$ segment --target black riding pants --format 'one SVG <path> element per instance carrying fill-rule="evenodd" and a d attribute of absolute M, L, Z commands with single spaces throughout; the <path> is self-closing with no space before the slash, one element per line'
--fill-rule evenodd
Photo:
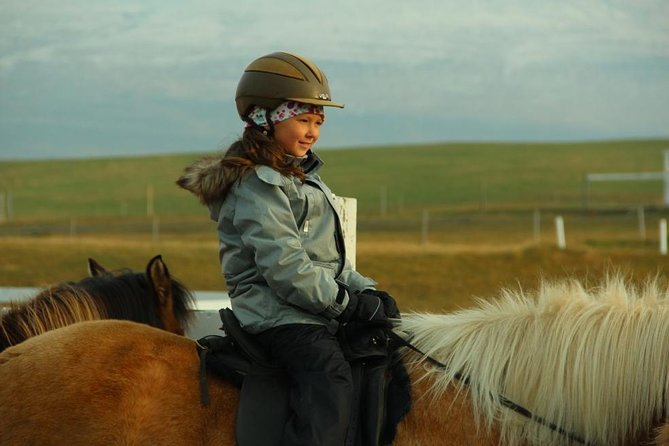
<path fill-rule="evenodd" d="M 329 333 L 325 326 L 306 324 L 292 324 L 272 328 L 255 336 L 268 350 L 275 361 L 286 369 L 291 377 L 290 403 L 292 414 L 284 432 L 283 446 L 341 446 L 345 444 L 353 393 L 353 383 L 350 365 L 345 359 L 336 337 Z"/>

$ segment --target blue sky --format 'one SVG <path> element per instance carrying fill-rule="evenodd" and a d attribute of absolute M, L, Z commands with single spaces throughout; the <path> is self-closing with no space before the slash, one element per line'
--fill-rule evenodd
<path fill-rule="evenodd" d="M 618 1 L 600 0 L 578 1 L 515 0 L 485 1 L 425 0 L 410 1 L 388 0 L 289 1 L 245 0 L 241 2 L 205 0 L 199 1 L 3 0 L 0 11 L 0 159 L 80 157 L 215 151 L 237 139 L 243 128 L 234 111 L 234 88 L 244 68 L 255 57 L 281 49 L 308 56 L 328 74 L 334 100 L 346 103 L 346 109 L 329 111 L 319 146 L 323 148 L 446 141 L 545 141 L 669 137 L 669 1 Z"/>

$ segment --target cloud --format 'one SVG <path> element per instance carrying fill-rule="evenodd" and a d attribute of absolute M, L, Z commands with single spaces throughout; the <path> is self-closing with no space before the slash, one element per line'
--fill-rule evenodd
<path fill-rule="evenodd" d="M 518 138 L 554 127 L 554 134 L 574 131 L 574 135 L 667 134 L 669 82 L 669 2 L 648 0 L 631 3 L 619 0 L 568 1 L 522 0 L 462 2 L 453 0 L 418 0 L 412 3 L 398 0 L 279 2 L 252 0 L 234 3 L 206 0 L 187 2 L 172 0 L 135 2 L 6 0 L 0 7 L 0 123 L 17 141 L 27 139 L 10 128 L 20 120 L 25 133 L 31 120 L 37 128 L 50 120 L 78 129 L 84 123 L 118 129 L 125 109 L 134 119 L 163 118 L 171 125 L 184 125 L 187 132 L 214 139 L 214 133 L 231 134 L 239 123 L 212 124 L 220 121 L 202 112 L 233 118 L 232 99 L 242 69 L 255 57 L 284 48 L 308 56 L 326 70 L 336 99 L 348 103 L 345 112 L 352 120 L 367 117 L 376 123 L 383 116 L 401 116 L 417 135 L 425 131 L 416 119 L 463 123 L 472 136 L 485 135 L 488 128 L 504 126 L 515 129 Z M 370 139 L 386 141 L 381 124 Z"/>

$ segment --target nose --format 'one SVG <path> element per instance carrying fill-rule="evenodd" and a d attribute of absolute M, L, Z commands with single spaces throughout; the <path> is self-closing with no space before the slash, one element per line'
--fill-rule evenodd
<path fill-rule="evenodd" d="M 315 123 L 311 123 L 308 127 L 306 136 L 312 138 L 314 142 L 319 138 L 320 130 L 320 126 Z"/>

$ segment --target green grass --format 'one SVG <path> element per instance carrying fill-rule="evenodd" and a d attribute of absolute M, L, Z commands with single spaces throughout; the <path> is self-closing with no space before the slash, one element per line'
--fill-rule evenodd
<path fill-rule="evenodd" d="M 331 150 L 318 152 L 327 163 L 321 173 L 336 194 L 358 198 L 359 214 L 364 217 L 381 213 L 381 195 L 386 194 L 386 212 L 393 214 L 413 213 L 424 208 L 438 210 L 555 207 L 580 207 L 583 174 L 594 172 L 660 171 L 662 167 L 662 150 L 669 148 L 669 140 L 615 141 L 558 144 L 494 143 L 443 144 Z M 201 155 L 191 155 L 103 159 L 0 162 L 0 190 L 11 194 L 15 219 L 41 219 L 95 216 L 146 215 L 147 209 L 147 188 L 153 188 L 155 212 L 160 215 L 196 215 L 204 212 L 194 197 L 176 187 L 174 181 L 186 165 Z M 655 206 L 662 205 L 662 185 L 660 181 L 617 183 L 593 183 L 590 188 L 590 201 L 593 206 L 628 206 L 640 204 Z"/>
<path fill-rule="evenodd" d="M 595 283 L 609 271 L 623 270 L 635 281 L 669 270 L 669 258 L 657 254 L 657 223 L 669 214 L 662 206 L 662 182 L 593 183 L 590 188 L 590 210 L 584 213 L 581 204 L 582 177 L 585 173 L 649 171 L 661 171 L 663 150 L 669 149 L 669 140 L 617 141 L 570 144 L 443 144 L 319 151 L 326 164 L 320 174 L 338 195 L 358 198 L 358 270 L 376 279 L 381 287 L 397 295 L 404 309 L 447 311 L 471 304 L 473 298 L 494 296 L 504 287 L 534 288 L 542 278 L 574 277 Z M 93 257 L 110 268 L 129 267 L 140 270 L 153 255 L 162 253 L 172 272 L 192 289 L 219 290 L 225 287 L 220 271 L 215 230 L 204 209 L 195 198 L 173 184 L 184 167 L 202 154 L 170 156 L 77 160 L 0 162 L 0 192 L 12 194 L 14 220 L 0 223 L 0 286 L 42 286 L 60 281 L 78 279 L 86 275 L 86 258 Z M 565 217 L 568 250 L 556 250 L 552 218 L 559 213 Z M 146 216 L 147 187 L 153 187 L 155 213 L 159 216 L 160 236 L 152 236 L 152 218 Z M 647 239 L 639 237 L 636 206 L 646 205 Z M 429 210 L 430 229 L 427 241 L 421 239 L 421 217 L 423 210 Z M 533 210 L 541 209 L 541 224 L 538 240 L 533 232 Z M 381 193 L 386 194 L 386 213 L 381 215 Z"/>

